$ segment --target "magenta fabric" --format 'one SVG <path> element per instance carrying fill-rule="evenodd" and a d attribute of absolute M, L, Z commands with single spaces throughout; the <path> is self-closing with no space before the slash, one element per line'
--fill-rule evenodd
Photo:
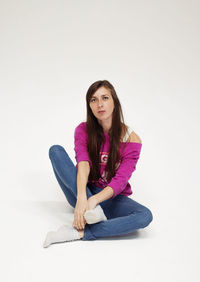
<path fill-rule="evenodd" d="M 133 142 L 120 142 L 120 162 L 116 164 L 116 175 L 112 178 L 110 182 L 107 182 L 105 171 L 106 164 L 109 152 L 110 138 L 108 134 L 104 132 L 105 138 L 105 144 L 102 144 L 99 155 L 100 155 L 100 170 L 101 176 L 98 181 L 87 181 L 94 186 L 99 187 L 103 189 L 107 186 L 109 186 L 113 189 L 114 193 L 111 199 L 115 197 L 119 194 L 127 196 L 131 195 L 133 193 L 131 187 L 130 183 L 128 182 L 132 175 L 132 174 L 136 169 L 136 165 L 140 156 L 142 145 L 141 143 Z M 77 162 L 76 167 L 77 168 L 79 161 L 88 161 L 91 168 L 92 164 L 89 156 L 87 148 L 87 139 L 88 141 L 86 126 L 86 122 L 82 122 L 75 128 L 74 137 L 74 146 L 76 162 Z"/>

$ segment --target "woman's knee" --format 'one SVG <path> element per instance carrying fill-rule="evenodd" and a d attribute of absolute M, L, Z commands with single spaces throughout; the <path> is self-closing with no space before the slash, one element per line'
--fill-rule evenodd
<path fill-rule="evenodd" d="M 141 223 L 142 227 L 146 227 L 147 226 L 151 223 L 153 219 L 153 215 L 151 211 L 146 207 L 142 212 L 142 216 Z"/>
<path fill-rule="evenodd" d="M 49 157 L 51 158 L 52 155 L 57 152 L 61 150 L 65 150 L 64 149 L 61 145 L 52 145 L 49 149 Z"/>

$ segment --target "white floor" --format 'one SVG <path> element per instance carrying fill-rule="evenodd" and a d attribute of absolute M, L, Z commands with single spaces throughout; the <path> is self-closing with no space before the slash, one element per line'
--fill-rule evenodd
<path fill-rule="evenodd" d="M 49 1 L 45 0 L 35 1 L 12 1 L 0 0 L 0 119 L 1 123 L 0 138 L 0 261 L 0 282 L 118 282 L 200 282 L 200 219 L 200 183 L 199 179 L 200 141 L 199 127 L 200 121 L 200 79 L 200 38 L 199 34 L 200 20 L 200 0 L 134 1 Z M 133 192 L 133 199 L 150 208 L 154 218 L 149 226 L 127 236 L 88 241 L 78 241 L 55 244 L 44 250 L 43 243 L 48 231 L 55 230 L 69 220 L 73 221 L 73 209 L 68 205 L 55 177 L 48 154 L 50 146 L 57 144 L 63 145 L 75 165 L 74 136 L 75 127 L 81 122 L 86 120 L 86 93 L 90 85 L 100 79 L 108 79 L 114 86 L 122 107 L 125 123 L 133 128 L 142 140 L 143 145 L 139 161 L 130 181 Z"/>
<path fill-rule="evenodd" d="M 125 281 L 130 278 L 133 281 L 146 281 L 151 282 L 160 281 L 164 282 L 173 281 L 179 282 L 188 281 L 199 281 L 199 272 L 197 268 L 199 263 L 199 254 L 197 250 L 199 246 L 199 239 L 194 227 L 190 222 L 183 210 L 179 215 L 175 208 L 176 213 L 173 217 L 173 202 L 168 216 L 162 214 L 162 209 L 160 209 L 160 215 L 154 215 L 154 219 L 148 227 L 139 230 L 127 236 L 107 238 L 91 241 L 78 241 L 55 244 L 45 249 L 42 246 L 46 233 L 51 230 L 55 230 L 65 222 L 73 220 L 73 209 L 65 202 L 44 202 L 12 201 L 10 202 L 1 202 L 0 208 L 1 232 L 1 274 L 4 282 L 10 281 L 21 282 L 30 281 L 80 281 L 106 281 L 112 279 L 112 281 Z M 176 222 L 179 217 L 179 223 Z"/>

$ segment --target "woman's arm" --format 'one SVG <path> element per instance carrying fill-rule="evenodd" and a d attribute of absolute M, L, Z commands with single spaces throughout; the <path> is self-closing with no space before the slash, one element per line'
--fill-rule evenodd
<path fill-rule="evenodd" d="M 90 171 L 89 161 L 82 161 L 78 163 L 77 182 L 77 200 L 85 198 L 87 199 L 86 191 L 87 181 L 88 183 L 88 178 Z M 108 199 L 112 197 L 114 193 L 113 189 L 111 187 L 107 186 L 100 192 L 96 194 L 89 198 L 96 198 L 95 199 L 97 204 Z M 92 199 L 90 199 L 91 202 Z"/>
<path fill-rule="evenodd" d="M 88 181 L 88 177 L 90 172 L 90 168 L 89 163 L 88 161 L 81 161 L 78 163 L 77 172 L 77 200 L 85 198 L 87 199 L 86 190 L 87 183 Z"/>
<path fill-rule="evenodd" d="M 108 186 L 106 186 L 102 191 L 92 196 L 93 197 L 96 199 L 97 204 L 110 198 L 113 196 L 114 192 L 112 188 Z"/>

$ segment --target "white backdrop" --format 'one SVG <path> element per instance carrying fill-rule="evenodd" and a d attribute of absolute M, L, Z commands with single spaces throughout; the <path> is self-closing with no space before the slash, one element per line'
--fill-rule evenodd
<path fill-rule="evenodd" d="M 2 210 L 18 203 L 33 202 L 66 201 L 64 196 L 54 176 L 48 152 L 51 145 L 58 144 L 64 146 L 75 165 L 74 138 L 74 128 L 82 121 L 86 120 L 86 93 L 89 86 L 96 80 L 107 79 L 113 84 L 122 105 L 125 122 L 133 127 L 142 140 L 143 145 L 139 161 L 130 181 L 133 191 L 132 198 L 151 209 L 154 218 L 146 234 L 149 240 L 146 248 L 152 248 L 147 256 L 146 249 L 134 248 L 126 259 L 126 265 L 132 265 L 131 258 L 137 252 L 134 263 L 139 271 L 133 273 L 134 281 L 189 281 L 198 282 L 200 277 L 197 267 L 198 255 L 196 249 L 199 245 L 199 160 L 200 154 L 199 113 L 200 33 L 200 21 L 199 17 L 200 5 L 198 0 L 188 1 L 169 0 L 165 1 L 149 0 L 133 1 L 129 0 L 117 1 L 59 1 L 31 0 L 25 1 L 10 1 L 0 0 L 0 98 L 1 139 L 0 154 L 1 183 L 0 196 L 2 209 L 1 219 L 15 221 L 10 214 L 6 217 Z M 33 282 L 38 278 L 29 264 L 23 277 L 20 268 L 26 264 L 20 256 L 17 264 L 7 261 L 6 267 L 12 265 L 20 282 L 26 280 L 29 274 Z M 61 280 L 64 276 L 53 270 L 55 266 L 52 261 L 52 268 L 49 274 L 49 282 L 59 275 Z M 120 261 L 109 258 L 109 266 L 114 269 Z M 131 274 L 126 272 L 113 278 L 128 278 Z M 46 275 L 45 270 L 36 264 L 41 275 Z M 83 273 L 87 270 L 82 260 Z M 106 267 L 104 275 L 110 271 Z M 20 240 L 26 239 L 19 235 Z M 60 253 L 63 246 L 59 245 Z M 118 251 L 123 249 L 123 243 Z M 106 260 L 102 252 L 102 259 Z M 154 273 L 155 266 L 158 272 Z"/>

